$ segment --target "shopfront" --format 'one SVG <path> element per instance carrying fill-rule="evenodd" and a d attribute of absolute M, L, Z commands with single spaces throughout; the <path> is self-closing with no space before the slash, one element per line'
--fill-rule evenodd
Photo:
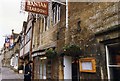
<path fill-rule="evenodd" d="M 33 60 L 33 75 L 34 79 L 43 79 L 41 80 L 50 79 L 56 79 L 58 74 L 58 70 L 57 65 L 58 67 L 57 63 L 58 64 L 57 62 L 59 62 L 55 59 L 57 58 L 51 59 L 47 58 L 45 54 L 45 51 L 41 52 L 37 52 L 32 54 Z"/>

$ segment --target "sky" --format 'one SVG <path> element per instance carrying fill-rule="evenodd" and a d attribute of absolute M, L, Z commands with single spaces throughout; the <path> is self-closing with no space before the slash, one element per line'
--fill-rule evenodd
<path fill-rule="evenodd" d="M 15 33 L 20 33 L 22 29 L 23 21 L 26 21 L 27 19 L 27 12 L 23 13 L 20 13 L 21 9 L 20 7 L 21 5 L 21 0 L 0 0 L 0 48 L 4 47 L 3 46 L 5 37 L 3 37 L 12 33 L 12 30 L 13 28 Z"/>

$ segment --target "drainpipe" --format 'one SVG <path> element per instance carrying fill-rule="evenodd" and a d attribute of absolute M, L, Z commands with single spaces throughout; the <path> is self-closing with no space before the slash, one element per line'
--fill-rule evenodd
<path fill-rule="evenodd" d="M 68 0 L 66 0 L 66 22 L 65 35 L 65 44 L 68 44 L 69 42 L 69 37 L 68 24 Z"/>
<path fill-rule="evenodd" d="M 66 0 L 66 28 L 68 28 L 68 0 Z"/>

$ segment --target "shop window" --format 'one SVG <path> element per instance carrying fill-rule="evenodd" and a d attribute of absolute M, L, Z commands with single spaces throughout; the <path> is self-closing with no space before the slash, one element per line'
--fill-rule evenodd
<path fill-rule="evenodd" d="M 46 60 L 45 59 L 41 59 L 40 62 L 40 73 L 39 71 L 40 75 L 40 79 L 46 79 Z"/>
<path fill-rule="evenodd" d="M 39 71 L 39 57 L 35 57 L 34 60 L 34 79 L 39 79 L 38 76 L 40 74 Z"/>

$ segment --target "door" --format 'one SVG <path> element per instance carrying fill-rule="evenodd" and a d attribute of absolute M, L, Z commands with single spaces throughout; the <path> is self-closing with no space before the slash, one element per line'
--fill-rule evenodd
<path fill-rule="evenodd" d="M 67 79 L 72 80 L 72 57 L 68 56 L 64 56 L 64 79 Z"/>
<path fill-rule="evenodd" d="M 79 64 L 77 59 L 75 60 L 73 60 L 72 65 L 72 81 L 79 81 Z"/>

